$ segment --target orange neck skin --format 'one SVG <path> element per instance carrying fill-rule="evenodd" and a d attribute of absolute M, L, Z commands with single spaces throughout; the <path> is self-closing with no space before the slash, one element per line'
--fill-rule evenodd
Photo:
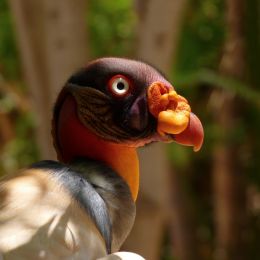
<path fill-rule="evenodd" d="M 139 187 L 139 162 L 135 146 L 131 147 L 106 141 L 100 138 L 87 129 L 80 121 L 77 116 L 76 109 L 76 104 L 74 100 L 71 96 L 67 96 L 60 111 L 59 120 L 57 124 L 57 136 L 59 141 L 60 156 L 62 160 L 67 163 L 78 157 L 85 157 L 104 162 L 106 164 L 121 176 L 129 186 L 133 199 L 136 200 Z"/>

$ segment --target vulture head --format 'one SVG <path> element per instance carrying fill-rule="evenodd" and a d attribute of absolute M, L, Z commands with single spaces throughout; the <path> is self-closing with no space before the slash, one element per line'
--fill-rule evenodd
<path fill-rule="evenodd" d="M 121 58 L 101 58 L 90 63 L 81 69 L 69 78 L 58 97 L 55 106 L 53 122 L 53 130 L 54 142 L 59 159 L 64 162 L 69 162 L 78 157 L 85 156 L 105 162 L 127 181 L 134 199 L 137 197 L 138 181 L 134 176 L 138 176 L 138 160 L 135 152 L 135 148 L 154 141 L 169 142 L 173 141 L 184 145 L 193 146 L 195 151 L 199 150 L 203 141 L 203 129 L 200 121 L 196 115 L 192 113 L 187 100 L 183 97 L 177 94 L 172 85 L 160 72 L 153 67 L 142 62 Z"/>

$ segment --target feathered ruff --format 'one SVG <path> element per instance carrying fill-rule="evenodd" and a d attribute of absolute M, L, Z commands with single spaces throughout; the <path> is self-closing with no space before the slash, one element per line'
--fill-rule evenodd
<path fill-rule="evenodd" d="M 104 256 L 108 253 L 117 251 L 125 239 L 133 225 L 135 214 L 135 206 L 128 187 L 122 179 L 108 167 L 94 161 L 80 159 L 75 161 L 70 167 L 60 163 L 48 161 L 38 163 L 14 176 L 10 176 L 2 180 L 0 184 L 0 251 L 4 259 L 96 259 Z"/>

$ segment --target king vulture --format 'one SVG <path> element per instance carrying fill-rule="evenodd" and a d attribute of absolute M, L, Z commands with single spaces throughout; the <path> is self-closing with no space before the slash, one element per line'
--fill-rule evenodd
<path fill-rule="evenodd" d="M 135 217 L 135 202 L 138 193 L 139 179 L 139 169 L 136 148 L 155 141 L 169 142 L 174 141 L 181 144 L 194 146 L 194 150 L 199 150 L 203 141 L 203 129 L 199 120 L 192 112 L 186 99 L 179 95 L 161 73 L 151 66 L 141 62 L 122 58 L 101 58 L 90 63 L 69 78 L 59 94 L 55 104 L 52 123 L 52 133 L 58 161 L 42 161 L 35 163 L 13 175 L 4 177 L 0 182 L 0 258 L 13 260 L 46 259 L 80 259 L 84 260 L 103 259 L 143 259 L 132 253 L 113 253 L 118 251 L 132 228 Z"/>

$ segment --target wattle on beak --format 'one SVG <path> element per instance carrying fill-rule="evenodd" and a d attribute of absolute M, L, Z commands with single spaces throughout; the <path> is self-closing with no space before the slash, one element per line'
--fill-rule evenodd
<path fill-rule="evenodd" d="M 189 105 L 187 100 L 183 97 L 177 94 L 172 86 L 167 86 L 160 82 L 154 82 L 148 87 L 147 94 L 148 103 L 149 111 L 157 120 L 157 132 L 161 137 L 170 136 L 172 141 L 174 141 L 183 145 L 193 146 L 194 151 L 199 151 L 202 145 L 204 137 L 204 133 L 202 125 L 200 121 L 196 115 L 192 113 Z M 170 141 L 169 139 L 166 141 Z"/>

